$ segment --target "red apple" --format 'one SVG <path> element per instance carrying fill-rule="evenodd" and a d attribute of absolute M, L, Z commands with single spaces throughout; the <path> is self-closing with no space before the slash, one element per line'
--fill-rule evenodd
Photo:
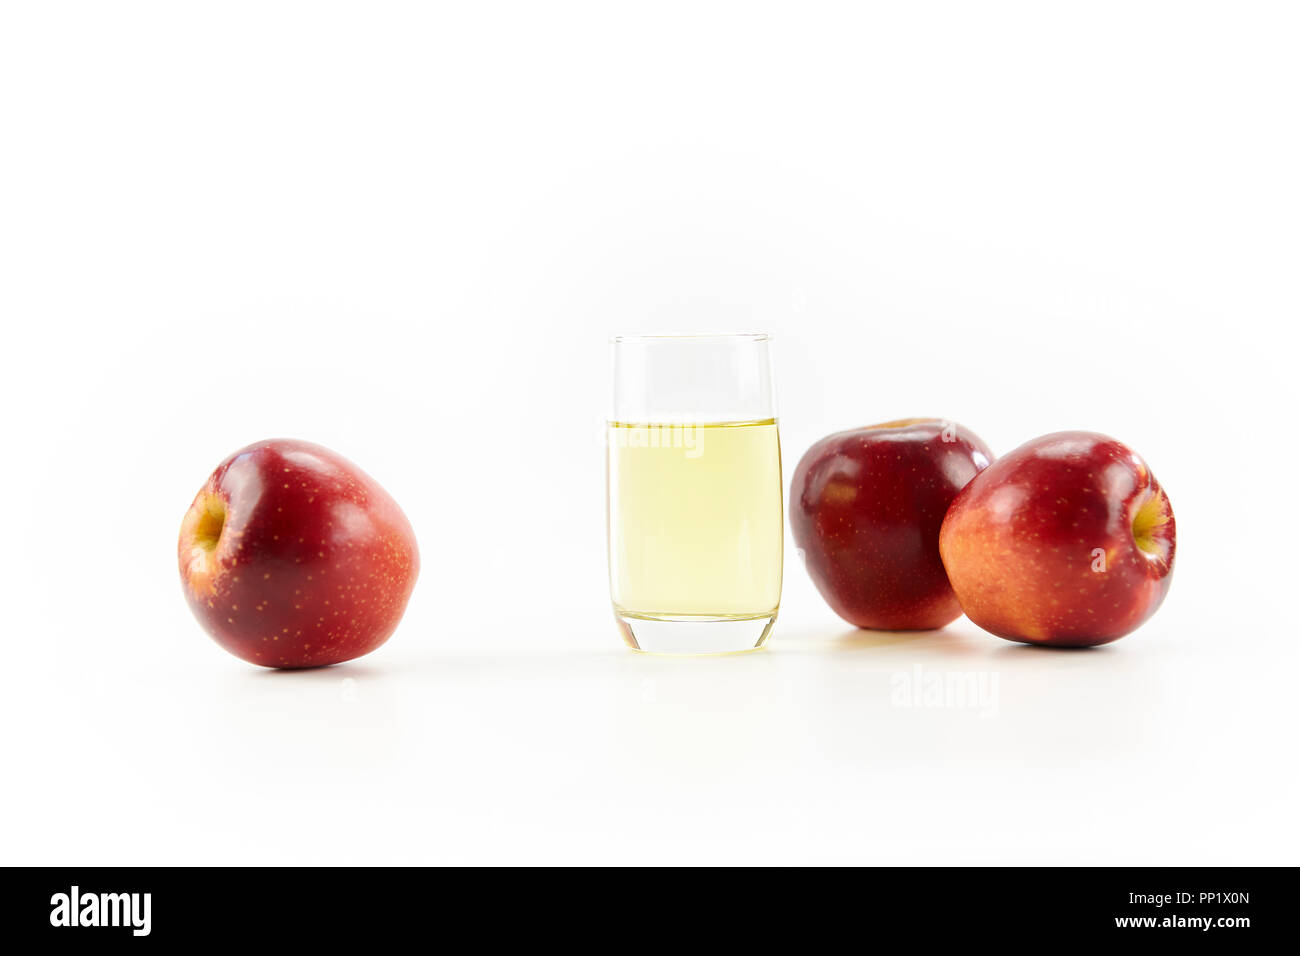
<path fill-rule="evenodd" d="M 219 465 L 196 496 L 183 521 L 178 542 L 179 567 L 186 597 L 197 619 L 223 648 L 248 662 L 276 668 L 315 667 L 347 661 L 373 651 L 391 635 L 402 616 L 418 575 L 419 559 L 413 530 L 398 505 L 376 482 L 350 462 L 324 447 L 294 439 L 257 442 L 231 455 Z"/>
<path fill-rule="evenodd" d="M 1175 555 L 1175 521 L 1168 498 L 1141 457 L 1118 441 L 1090 432 L 1061 432 L 1034 439 L 998 460 L 968 485 L 951 506 L 940 533 L 940 548 L 947 573 L 967 616 L 981 627 L 1009 640 L 1061 646 L 1090 646 L 1114 641 L 1135 629 L 1156 611 L 1169 589 Z"/>
<path fill-rule="evenodd" d="M 936 419 L 909 419 L 836 433 L 812 445 L 795 469 L 791 491 L 790 514 L 793 538 L 804 554 L 806 568 L 825 600 L 837 614 L 858 627 L 892 630 L 933 629 L 943 627 L 962 613 L 946 576 L 938 550 L 939 529 L 950 503 L 964 486 L 991 462 L 992 452 L 975 434 L 958 425 Z"/>

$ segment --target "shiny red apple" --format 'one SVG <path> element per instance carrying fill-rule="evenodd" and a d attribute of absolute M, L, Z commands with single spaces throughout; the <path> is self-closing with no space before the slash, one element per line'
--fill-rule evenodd
<path fill-rule="evenodd" d="M 178 545 L 180 575 L 189 605 L 203 626 L 221 646 L 244 661 L 276 668 L 315 667 L 347 661 L 373 651 L 392 634 L 403 614 L 418 575 L 419 561 L 415 536 L 403 512 L 383 488 L 351 462 L 319 445 L 291 439 L 258 442 L 232 454 L 212 472 L 183 519 Z"/>
<path fill-rule="evenodd" d="M 996 461 L 965 488 L 948 512 L 941 531 L 940 549 L 949 578 L 968 617 L 981 627 L 1009 640 L 1061 646 L 1086 646 L 1108 643 L 1133 631 L 1156 611 L 1169 589 L 1175 556 L 1175 522 L 1169 499 L 1141 457 L 1125 445 L 1101 434 L 1074 431 L 1056 433 L 1032 440 Z"/>
<path fill-rule="evenodd" d="M 794 540 L 804 554 L 805 567 L 823 597 L 837 614 L 858 627 L 891 630 L 933 629 L 943 627 L 962 613 L 945 573 L 938 549 L 939 530 L 950 504 L 964 486 L 991 462 L 992 453 L 976 435 L 959 425 L 936 419 L 909 419 L 841 432 L 824 438 L 809 449 L 795 469 L 791 487 L 790 518 Z"/>

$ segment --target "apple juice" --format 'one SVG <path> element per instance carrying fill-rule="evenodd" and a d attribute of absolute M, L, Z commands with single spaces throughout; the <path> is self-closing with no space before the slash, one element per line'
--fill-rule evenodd
<path fill-rule="evenodd" d="M 748 620 L 775 616 L 782 585 L 783 525 L 781 462 L 777 421 L 769 420 L 691 424 L 609 422 L 608 431 L 609 561 L 612 599 L 619 616 L 644 619 Z"/>

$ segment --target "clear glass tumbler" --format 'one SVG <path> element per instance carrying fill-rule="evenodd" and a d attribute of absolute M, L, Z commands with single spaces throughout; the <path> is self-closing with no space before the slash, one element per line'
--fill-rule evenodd
<path fill-rule="evenodd" d="M 626 644 L 641 651 L 680 654 L 716 654 L 760 648 L 769 636 L 779 608 L 783 559 L 783 483 L 768 334 L 693 336 L 621 336 L 613 339 L 614 375 L 613 407 L 607 430 L 608 549 L 612 603 Z"/>

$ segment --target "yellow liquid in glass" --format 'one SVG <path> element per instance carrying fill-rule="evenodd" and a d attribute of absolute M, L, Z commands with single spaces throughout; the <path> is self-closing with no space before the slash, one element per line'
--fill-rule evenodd
<path fill-rule="evenodd" d="M 611 591 L 616 611 L 626 617 L 716 619 L 746 619 L 774 615 L 781 595 L 783 548 L 782 474 L 777 422 L 772 420 L 697 425 L 608 423 L 608 490 Z"/>

